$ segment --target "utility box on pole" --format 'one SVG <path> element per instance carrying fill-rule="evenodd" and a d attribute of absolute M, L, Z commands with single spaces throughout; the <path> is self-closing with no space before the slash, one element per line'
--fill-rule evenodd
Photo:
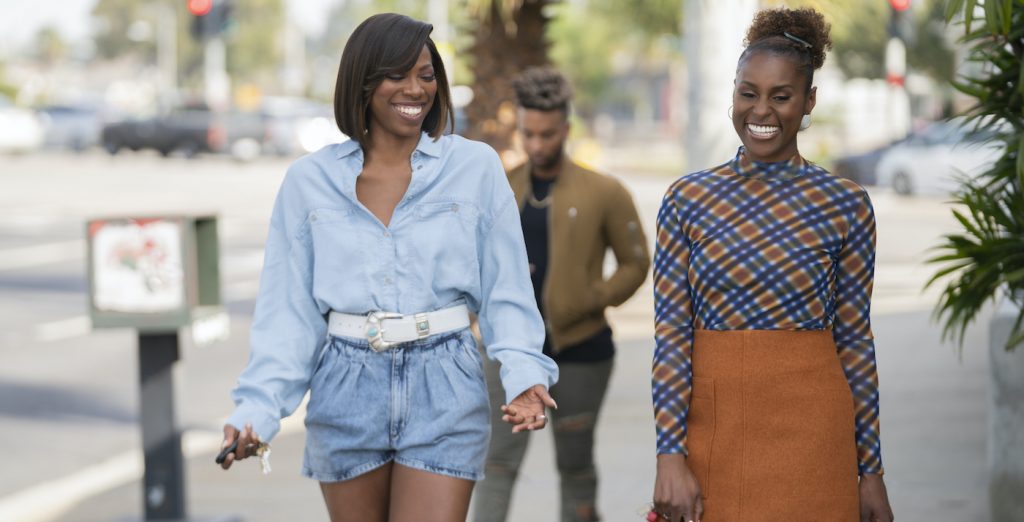
<path fill-rule="evenodd" d="M 90 315 L 94 327 L 134 328 L 142 332 L 172 332 L 223 312 L 221 305 L 217 221 L 214 216 L 169 216 L 153 217 L 93 219 L 88 224 Z"/>
<path fill-rule="evenodd" d="M 161 217 L 130 217 L 94 219 L 87 222 L 89 308 L 93 326 L 99 328 L 135 328 L 138 332 L 140 415 L 145 467 L 144 488 L 145 520 L 186 520 L 186 510 L 181 432 L 176 428 L 172 369 L 180 354 L 178 332 L 183 327 L 191 327 L 193 337 L 199 345 L 227 335 L 228 321 L 221 303 L 217 222 L 214 216 L 165 216 Z"/>

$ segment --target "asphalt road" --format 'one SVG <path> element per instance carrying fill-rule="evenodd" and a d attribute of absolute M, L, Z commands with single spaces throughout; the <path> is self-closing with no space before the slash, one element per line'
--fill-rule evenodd
<path fill-rule="evenodd" d="M 254 469 L 226 476 L 209 463 L 219 439 L 221 421 L 231 410 L 228 392 L 247 358 L 248 326 L 257 285 L 267 218 L 288 161 L 275 158 L 242 165 L 223 158 L 190 160 L 145 154 L 0 156 L 0 450 L 0 520 L 120 520 L 141 515 L 136 338 L 129 329 L 92 330 L 87 318 L 84 223 L 92 217 L 194 213 L 219 215 L 223 290 L 233 331 L 229 340 L 197 348 L 184 335 L 182 357 L 175 374 L 178 424 L 185 429 L 190 512 L 200 516 L 238 514 L 246 520 L 326 520 L 316 485 L 297 476 L 302 442 L 301 424 L 292 424 L 275 443 L 274 474 L 264 479 Z M 886 191 L 872 191 L 879 231 L 874 317 L 882 383 L 882 438 L 890 492 L 899 520 L 985 520 L 985 444 L 986 330 L 971 331 L 963 355 L 938 339 L 938 328 L 928 318 L 935 294 L 920 291 L 931 270 L 920 263 L 941 234 L 955 229 L 947 207 L 938 199 L 899 199 Z M 650 497 L 653 480 L 653 429 L 649 401 L 651 295 L 649 284 L 612 316 L 620 351 L 605 412 L 599 428 L 600 506 L 607 521 L 640 520 L 637 510 Z M 550 437 L 543 433 L 533 438 L 514 503 L 512 521 L 555 520 L 557 511 L 557 477 L 553 470 Z M 659 200 L 671 178 L 622 176 L 637 198 L 650 237 Z"/>

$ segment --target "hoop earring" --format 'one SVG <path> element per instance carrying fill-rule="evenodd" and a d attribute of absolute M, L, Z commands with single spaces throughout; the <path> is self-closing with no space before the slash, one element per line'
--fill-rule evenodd
<path fill-rule="evenodd" d="M 733 119 L 733 105 L 730 105 L 728 109 L 728 117 L 730 121 Z"/>
<path fill-rule="evenodd" d="M 802 116 L 800 125 L 798 130 L 805 130 L 810 127 L 812 122 L 810 114 L 806 114 Z"/>

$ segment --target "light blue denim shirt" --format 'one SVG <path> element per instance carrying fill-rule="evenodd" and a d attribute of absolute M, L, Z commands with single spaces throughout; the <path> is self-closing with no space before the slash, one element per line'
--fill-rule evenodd
<path fill-rule="evenodd" d="M 412 178 L 404 198 L 397 204 L 389 225 L 385 226 L 356 199 L 356 180 L 363 167 L 363 151 L 355 140 L 328 146 L 293 163 L 284 178 L 272 214 L 251 333 L 251 357 L 231 395 L 237 407 L 227 421 L 239 429 L 250 421 L 261 440 L 270 441 L 279 430 L 280 419 L 295 411 L 309 387 L 311 375 L 327 341 L 326 315 L 330 310 L 358 315 L 378 310 L 406 314 L 433 311 L 464 301 L 479 317 L 479 325 L 488 356 L 501 362 L 501 378 L 508 402 L 536 383 L 551 387 L 557 380 L 557 365 L 541 352 L 545 331 L 533 294 L 518 209 L 498 156 L 488 145 L 449 135 L 435 141 L 424 133 L 411 157 Z"/>

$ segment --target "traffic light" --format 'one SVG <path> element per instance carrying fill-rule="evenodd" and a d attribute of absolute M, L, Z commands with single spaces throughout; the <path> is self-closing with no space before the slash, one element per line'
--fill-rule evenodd
<path fill-rule="evenodd" d="M 190 13 L 195 16 L 200 17 L 208 14 L 212 8 L 213 0 L 187 0 L 187 6 Z"/>
<path fill-rule="evenodd" d="M 890 37 L 901 39 L 905 44 L 913 45 L 916 37 L 912 17 L 909 11 L 910 4 L 910 0 L 889 0 L 890 6 L 890 16 L 888 26 L 888 32 Z"/>
<path fill-rule="evenodd" d="M 202 41 L 219 36 L 232 25 L 233 20 L 234 0 L 187 0 L 188 11 L 193 15 L 191 30 L 192 36 Z"/>
<path fill-rule="evenodd" d="M 891 7 L 896 11 L 904 11 L 908 9 L 912 0 L 889 0 Z"/>
<path fill-rule="evenodd" d="M 914 37 L 912 25 L 907 11 L 910 6 L 911 0 L 888 0 L 891 8 L 888 32 L 890 37 L 886 47 L 885 63 L 886 67 L 886 79 L 889 84 L 898 87 L 904 87 L 906 72 L 906 48 L 908 43 L 912 43 Z"/>

